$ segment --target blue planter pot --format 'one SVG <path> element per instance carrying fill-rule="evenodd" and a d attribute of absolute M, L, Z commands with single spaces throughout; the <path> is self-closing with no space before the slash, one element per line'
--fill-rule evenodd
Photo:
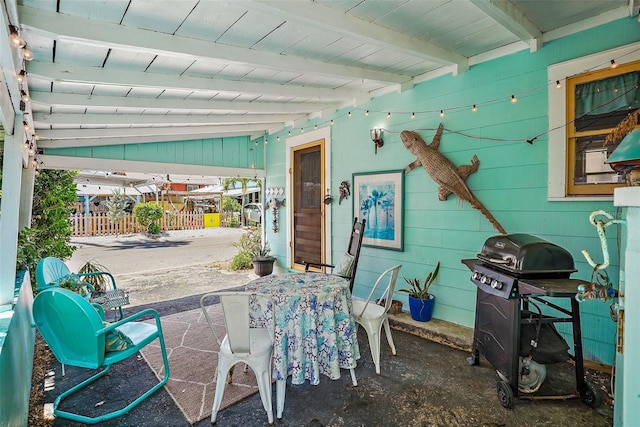
<path fill-rule="evenodd" d="M 418 321 L 422 322 L 426 322 L 430 320 L 432 315 L 435 300 L 435 296 L 431 295 L 430 294 L 430 298 L 425 300 L 416 298 L 409 296 L 409 304 L 410 312 L 412 319 Z"/>

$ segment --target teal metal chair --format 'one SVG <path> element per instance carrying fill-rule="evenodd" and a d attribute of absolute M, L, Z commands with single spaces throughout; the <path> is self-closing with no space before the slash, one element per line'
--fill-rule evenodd
<path fill-rule="evenodd" d="M 115 418 L 127 413 L 160 388 L 168 381 L 170 372 L 160 319 L 156 311 L 148 309 L 111 324 L 104 322 L 102 307 L 92 305 L 88 300 L 69 290 L 58 287 L 50 287 L 38 293 L 34 299 L 32 312 L 35 325 L 59 362 L 68 365 L 90 369 L 103 369 L 94 375 L 66 391 L 56 398 L 53 406 L 54 414 L 59 417 L 88 424 L 93 424 Z M 158 339 L 164 364 L 164 376 L 162 380 L 122 409 L 102 415 L 91 417 L 61 410 L 59 406 L 65 398 L 94 382 L 109 372 L 112 365 L 136 354 L 140 349 Z M 117 351 L 107 351 L 107 341 L 112 342 L 115 335 L 130 343 L 128 347 Z M 147 315 L 153 316 L 155 324 L 133 321 Z"/>
<path fill-rule="evenodd" d="M 129 303 L 128 295 L 122 290 L 117 288 L 114 276 L 109 271 L 103 271 L 84 273 L 72 273 L 66 264 L 60 259 L 53 257 L 47 257 L 42 259 L 37 263 L 35 272 L 36 282 L 36 292 L 58 285 L 64 279 L 69 278 L 79 282 L 93 276 L 108 276 L 107 286 L 102 297 L 95 296 L 95 302 L 101 305 L 103 309 L 118 309 L 119 319 L 123 318 L 123 313 L 122 306 Z M 89 287 L 92 292 L 95 291 L 90 285 L 85 283 Z"/>

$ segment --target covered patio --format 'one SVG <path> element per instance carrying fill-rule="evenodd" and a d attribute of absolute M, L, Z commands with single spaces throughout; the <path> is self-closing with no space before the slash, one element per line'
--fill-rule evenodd
<path fill-rule="evenodd" d="M 475 257 L 489 237 L 505 232 L 535 235 L 568 250 L 576 264 L 571 277 L 595 284 L 599 268 L 617 294 L 580 302 L 584 363 L 616 374 L 613 425 L 634 425 L 633 410 L 639 403 L 640 372 L 630 364 L 640 357 L 640 341 L 624 327 L 640 323 L 638 276 L 640 201 L 639 190 L 605 163 L 617 145 L 605 139 L 627 115 L 638 116 L 640 61 L 640 0 L 600 0 L 584 2 L 499 0 L 439 1 L 252 1 L 246 2 L 113 0 L 105 2 L 2 0 L 0 35 L 0 119 L 3 148 L 0 248 L 0 425 L 26 425 L 31 368 L 22 362 L 32 358 L 35 336 L 31 323 L 32 287 L 28 280 L 15 284 L 18 231 L 30 225 L 34 183 L 39 169 L 89 170 L 262 179 L 260 202 L 273 208 L 264 212 L 264 240 L 269 243 L 279 273 L 301 273 L 307 243 L 320 262 L 335 263 L 343 256 L 354 217 L 367 218 L 366 240 L 361 253 L 352 297 L 365 298 L 379 274 L 392 265 L 402 264 L 401 276 L 421 278 L 439 262 L 441 272 L 432 291 L 437 298 L 433 319 L 470 330 L 474 327 L 477 289 L 461 260 Z M 366 197 L 367 185 L 387 172 L 393 176 L 392 192 L 376 191 L 375 197 Z M 429 419 L 428 403 L 416 400 L 416 423 L 448 424 L 447 420 Z M 604 212 L 616 226 L 599 231 L 590 217 L 595 212 Z M 362 389 L 349 390 L 335 400 L 357 407 Z M 407 360 L 407 371 L 423 375 L 430 367 Z M 568 324 L 558 326 L 559 333 L 571 344 L 575 333 Z M 441 351 L 407 337 L 405 346 L 426 345 L 425 356 Z M 405 374 L 399 392 L 414 393 L 419 387 L 403 381 L 413 376 Z M 434 375 L 459 371 L 461 366 L 441 366 Z M 302 217 L 313 222 L 313 237 L 306 236 Z M 454 395 L 439 405 L 447 408 L 462 398 Z M 333 412 L 318 423 L 340 423 Z M 290 418 L 299 424 L 314 424 L 311 418 Z M 370 383 L 373 388 L 390 389 L 392 384 Z M 298 416 L 306 417 L 302 400 Z M 458 359 L 444 353 L 439 359 Z M 406 303 L 405 293 L 394 296 Z"/>
<path fill-rule="evenodd" d="M 275 422 L 276 426 L 365 425 L 408 425 L 467 426 L 471 425 L 566 426 L 608 426 L 612 425 L 613 407 L 606 393 L 610 386 L 610 375 L 589 369 L 586 376 L 602 393 L 604 404 L 596 409 L 587 407 L 579 399 L 547 401 L 518 400 L 514 410 L 507 410 L 500 405 L 495 390 L 495 372 L 485 360 L 478 366 L 469 366 L 466 360 L 469 355 L 472 336 L 471 330 L 436 320 L 425 323 L 413 322 L 407 312 L 390 318 L 398 355 L 392 356 L 387 346 L 382 348 L 382 375 L 376 375 L 364 330 L 359 331 L 359 344 L 362 355 L 357 367 L 358 386 L 353 388 L 348 372 L 344 371 L 339 380 L 322 379 L 317 387 L 307 384 L 287 387 L 287 401 L 282 419 Z M 123 417 L 99 424 L 107 426 L 208 426 L 211 401 L 198 398 L 185 404 L 183 398 L 173 399 L 171 391 L 163 389 Z M 158 379 L 143 358 L 132 358 L 120 366 L 115 367 L 109 382 L 97 385 L 88 393 L 83 393 L 69 402 L 76 411 L 98 414 L 122 404 L 118 395 L 128 395 L 145 390 Z M 162 286 L 172 287 L 176 298 L 127 308 L 125 316 L 146 308 L 157 309 L 163 320 L 168 343 L 179 339 L 190 347 L 194 343 L 171 325 L 177 316 L 200 311 L 198 301 L 200 294 L 180 297 L 181 292 L 190 293 L 190 289 L 171 280 L 173 271 L 167 271 Z M 242 400 L 222 409 L 218 415 L 218 425 L 256 426 L 269 425 L 256 391 Z M 54 360 L 51 367 L 55 374 L 45 375 L 45 381 L 55 381 L 55 387 L 50 386 L 35 410 L 42 411 L 61 392 L 87 375 L 87 370 L 67 368 L 65 377 L 61 377 L 61 365 Z M 549 370 L 550 379 L 541 392 L 552 395 L 571 392 L 575 383 L 573 366 L 561 363 Z M 250 279 L 243 273 L 211 272 L 210 283 L 240 289 Z M 179 275 L 198 277 L 203 273 L 199 267 L 181 268 Z M 180 358 L 169 361 L 176 368 L 174 378 L 180 382 Z M 53 426 L 79 426 L 83 425 L 61 419 L 54 421 Z M 189 394 L 189 385 L 185 382 L 172 389 L 181 394 Z M 205 414 L 187 417 L 192 411 L 189 406 L 201 407 Z M 213 342 L 212 337 L 205 337 L 206 348 Z M 106 403 L 96 408 L 96 403 L 105 399 Z M 235 388 L 231 387 L 224 394 L 233 394 Z M 240 373 L 236 381 L 243 381 Z"/>

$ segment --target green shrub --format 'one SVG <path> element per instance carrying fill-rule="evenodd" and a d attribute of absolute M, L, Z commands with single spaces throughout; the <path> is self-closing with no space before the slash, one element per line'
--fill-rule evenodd
<path fill-rule="evenodd" d="M 237 228 L 241 225 L 239 220 L 238 217 L 234 216 L 228 220 L 228 226 L 232 228 Z"/>
<path fill-rule="evenodd" d="M 150 234 L 155 235 L 160 234 L 160 227 L 158 223 L 163 215 L 163 211 L 161 207 L 154 202 L 148 202 L 146 203 L 139 203 L 134 206 L 133 215 L 141 225 L 147 229 Z"/>
<path fill-rule="evenodd" d="M 248 269 L 253 267 L 253 262 L 252 260 L 256 253 L 261 247 L 261 227 L 256 227 L 258 228 L 251 229 L 242 235 L 240 241 L 232 245 L 239 249 L 239 251 L 234 257 L 231 264 L 231 269 L 234 270 Z"/>
<path fill-rule="evenodd" d="M 235 255 L 231 263 L 230 267 L 232 271 L 242 270 L 246 269 L 253 268 L 253 263 L 251 255 L 247 252 L 240 252 Z"/>

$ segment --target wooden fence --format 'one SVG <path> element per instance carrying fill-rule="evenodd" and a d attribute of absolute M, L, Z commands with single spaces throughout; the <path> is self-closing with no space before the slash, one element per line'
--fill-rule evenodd
<path fill-rule="evenodd" d="M 96 213 L 92 214 L 75 214 L 70 217 L 74 236 L 86 236 L 109 235 L 139 233 L 146 231 L 146 228 L 140 225 L 136 219 L 130 214 L 126 214 L 125 218 L 119 223 L 114 223 L 110 221 L 106 213 Z M 200 229 L 204 228 L 204 213 L 192 211 L 190 212 L 165 213 L 160 222 L 161 229 L 164 231 L 173 230 L 183 230 Z M 222 225 L 226 224 L 226 221 L 222 220 Z"/>

